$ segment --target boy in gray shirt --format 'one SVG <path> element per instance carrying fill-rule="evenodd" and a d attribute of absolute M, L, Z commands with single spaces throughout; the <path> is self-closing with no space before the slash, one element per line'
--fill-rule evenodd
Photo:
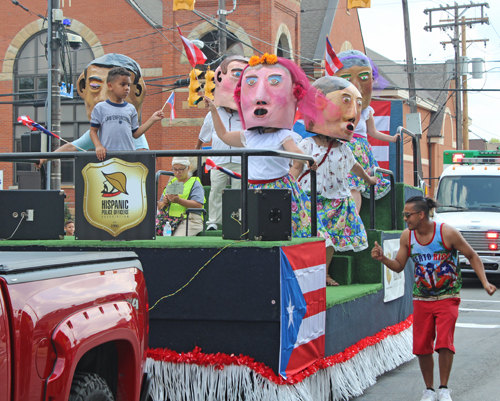
<path fill-rule="evenodd" d="M 105 159 L 107 150 L 114 151 L 133 151 L 135 148 L 132 138 L 138 138 L 148 130 L 156 121 L 159 121 L 165 116 L 161 110 L 156 112 L 141 126 L 138 125 L 138 117 L 136 108 L 123 100 L 129 95 L 131 83 L 131 75 L 129 71 L 122 67 L 115 67 L 110 70 L 107 77 L 108 97 L 106 101 L 98 103 L 94 108 L 91 114 L 91 122 L 90 135 L 96 150 L 97 158 L 101 161 Z"/>

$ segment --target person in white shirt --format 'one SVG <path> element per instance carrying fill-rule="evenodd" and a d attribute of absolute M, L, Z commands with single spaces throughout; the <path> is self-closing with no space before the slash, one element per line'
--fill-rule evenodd
<path fill-rule="evenodd" d="M 233 97 L 234 90 L 243 70 L 248 63 L 248 59 L 242 56 L 230 56 L 224 60 L 215 72 L 215 81 L 216 89 L 214 95 L 214 101 L 217 106 L 217 110 L 222 122 L 228 131 L 236 130 L 239 131 L 242 127 L 236 104 Z M 213 168 L 210 172 L 211 188 L 208 202 L 209 206 L 209 215 L 207 223 L 207 230 L 216 230 L 222 222 L 222 192 L 226 187 L 228 180 L 228 176 L 224 173 Z M 233 149 L 233 147 L 225 144 L 217 135 L 214 127 L 211 113 L 209 112 L 206 116 L 200 132 L 197 144 L 194 149 L 201 149 L 204 144 L 212 143 L 211 150 L 222 150 Z M 241 158 L 233 156 L 213 156 L 212 159 L 216 165 L 220 166 L 241 174 Z M 241 181 L 237 179 L 231 179 L 231 188 L 236 189 L 241 189 Z"/>

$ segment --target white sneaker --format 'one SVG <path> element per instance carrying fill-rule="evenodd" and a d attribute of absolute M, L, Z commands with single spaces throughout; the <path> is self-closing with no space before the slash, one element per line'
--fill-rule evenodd
<path fill-rule="evenodd" d="M 423 391 L 423 395 L 420 401 L 438 401 L 438 396 L 435 391 L 434 391 L 427 389 Z"/>
<path fill-rule="evenodd" d="M 216 230 L 218 229 L 217 224 L 213 223 L 212 223 L 208 225 L 206 229 L 207 231 Z"/>
<path fill-rule="evenodd" d="M 451 391 L 450 389 L 446 388 L 442 388 L 437 390 L 438 397 L 439 401 L 452 401 L 452 399 L 450 395 Z"/>

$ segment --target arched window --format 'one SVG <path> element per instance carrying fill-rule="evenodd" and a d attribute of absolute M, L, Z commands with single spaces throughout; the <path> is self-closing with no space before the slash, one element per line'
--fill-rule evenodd
<path fill-rule="evenodd" d="M 218 31 L 214 30 L 204 34 L 200 39 L 204 44 L 202 51 L 206 55 L 207 59 L 206 64 L 209 65 L 212 70 L 216 69 L 222 60 L 218 60 L 215 64 L 210 64 L 221 56 L 219 54 Z M 226 36 L 226 40 L 227 50 L 225 53 L 229 55 L 235 54 L 239 54 L 243 55 L 243 46 L 239 45 L 239 42 L 233 39 L 232 37 Z"/>
<path fill-rule="evenodd" d="M 17 118 L 22 115 L 28 115 L 33 120 L 45 126 L 47 121 L 47 114 L 51 111 L 46 109 L 48 65 L 46 54 L 47 30 L 43 30 L 30 37 L 24 44 L 18 53 L 14 65 L 13 93 L 20 93 L 14 99 L 13 116 L 14 152 L 21 152 L 21 135 L 30 130 L 17 122 Z M 61 137 L 69 141 L 77 139 L 88 130 L 90 126 L 86 113 L 84 102 L 75 90 L 73 99 L 61 97 Z M 72 51 L 70 55 L 72 74 L 71 80 L 75 88 L 78 77 L 83 70 L 94 57 L 89 45 L 83 39 L 83 46 L 77 51 Z M 74 162 L 70 160 L 61 160 L 61 184 L 74 184 Z M 30 171 L 34 169 L 34 165 L 15 163 L 14 174 L 14 183 L 17 184 L 17 171 Z M 61 81 L 66 80 L 62 74 Z M 65 66 L 67 71 L 69 72 L 69 66 Z"/>
<path fill-rule="evenodd" d="M 292 59 L 292 55 L 290 53 L 290 46 L 288 38 L 286 34 L 282 33 L 279 38 L 277 52 L 277 56 L 289 59 Z"/>

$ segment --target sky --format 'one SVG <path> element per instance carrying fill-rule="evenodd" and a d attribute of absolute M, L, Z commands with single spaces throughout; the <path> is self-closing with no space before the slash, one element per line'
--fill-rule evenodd
<path fill-rule="evenodd" d="M 466 40 L 489 39 L 485 47 L 484 42 L 468 43 L 467 48 L 467 58 L 485 58 L 485 73 L 483 79 L 472 79 L 470 74 L 467 83 L 469 89 L 495 89 L 499 91 L 478 91 L 468 92 L 469 116 L 472 120 L 470 127 L 470 139 L 481 137 L 486 140 L 500 139 L 498 116 L 500 112 L 500 0 L 488 0 L 486 1 L 473 1 L 477 4 L 487 2 L 490 8 L 484 8 L 485 14 L 491 20 L 489 25 L 473 24 L 472 28 L 466 27 Z M 405 63 L 406 57 L 402 0 L 371 0 L 371 8 L 358 10 L 365 46 L 398 63 Z M 454 46 L 448 43 L 444 49 L 441 42 L 450 42 L 450 37 L 453 37 L 453 30 L 442 31 L 436 28 L 429 32 L 425 31 L 424 27 L 429 24 L 429 15 L 424 14 L 424 9 L 433 9 L 446 6 L 446 2 L 435 0 L 408 0 L 413 58 L 419 64 L 444 62 L 449 59 L 454 59 Z M 453 9 L 448 12 L 442 11 L 432 11 L 432 25 L 440 24 L 440 20 L 453 19 Z M 467 18 L 481 18 L 481 7 L 474 7 L 462 14 Z M 457 0 L 458 5 L 470 4 L 469 0 Z M 455 1 L 449 0 L 448 5 L 453 5 Z M 468 70 L 473 70 L 471 64 Z"/>

